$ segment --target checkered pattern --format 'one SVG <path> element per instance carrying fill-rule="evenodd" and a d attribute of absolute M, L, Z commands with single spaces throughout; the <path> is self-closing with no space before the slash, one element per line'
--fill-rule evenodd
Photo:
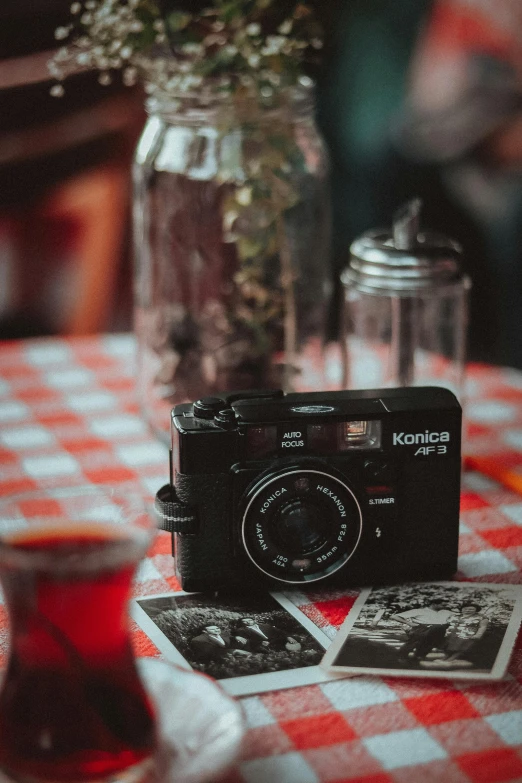
<path fill-rule="evenodd" d="M 344 783 L 504 783 L 522 781 L 522 641 L 520 637 L 509 670 L 509 680 L 492 684 L 430 680 L 360 677 L 243 698 L 249 729 L 240 765 L 224 779 L 228 783 Z M 87 339 L 24 341 L 0 345 L 0 495 L 10 495 L 20 491 L 76 484 L 131 482 L 149 497 L 167 480 L 167 448 L 153 439 L 140 417 L 134 390 L 134 342 L 128 335 Z M 522 497 L 477 472 L 467 472 L 463 478 L 459 580 L 519 583 L 522 569 Z M 491 457 L 522 476 L 522 373 L 498 368 L 472 366 L 469 371 L 466 453 Z M 323 591 L 294 592 L 290 597 L 332 639 L 356 598 L 356 592 Z M 135 594 L 144 595 L 179 589 L 173 574 L 169 536 L 161 532 L 137 576 Z M 137 654 L 161 657 L 159 652 L 140 629 L 133 628 Z M 0 604 L 0 665 L 6 661 L 7 619 Z"/>

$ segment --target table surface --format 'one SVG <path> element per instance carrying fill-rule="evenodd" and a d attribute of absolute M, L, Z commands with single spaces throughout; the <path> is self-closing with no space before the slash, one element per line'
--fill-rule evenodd
<path fill-rule="evenodd" d="M 360 677 L 242 698 L 249 728 L 240 762 L 226 778 L 227 783 L 341 783 L 348 780 L 363 783 L 497 783 L 522 780 L 522 640 L 520 634 L 506 680 L 497 683 L 382 677 Z M 167 449 L 153 438 L 139 414 L 134 385 L 134 342 L 130 335 L 109 335 L 92 338 L 27 340 L 0 344 L 0 496 L 43 487 L 131 481 L 149 498 L 168 478 Z M 522 497 L 477 472 L 468 472 L 463 475 L 459 570 L 456 579 L 467 581 L 520 583 L 522 566 Z M 468 422 L 467 453 L 491 457 L 522 475 L 522 373 L 513 370 L 471 365 L 468 375 Z M 330 590 L 326 593 L 293 593 L 292 601 L 332 639 L 354 601 L 356 593 Z M 137 575 L 135 596 L 179 590 L 173 571 L 169 535 L 162 532 Z M 135 646 L 139 655 L 162 656 L 147 636 L 134 625 Z M 4 607 L 0 604 L 0 667 L 6 661 L 8 630 Z"/>

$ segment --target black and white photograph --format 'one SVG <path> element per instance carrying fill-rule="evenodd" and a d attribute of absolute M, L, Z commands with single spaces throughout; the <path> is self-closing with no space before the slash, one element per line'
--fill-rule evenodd
<path fill-rule="evenodd" d="M 132 609 L 134 619 L 168 660 L 181 666 L 202 672 L 220 681 L 224 689 L 232 695 L 242 695 L 327 681 L 339 676 L 326 673 L 319 665 L 330 640 L 286 596 L 276 593 L 242 597 L 225 594 L 189 594 L 180 592 L 135 599 Z"/>
<path fill-rule="evenodd" d="M 512 585 L 446 582 L 403 585 L 362 591 L 323 660 L 321 665 L 328 671 L 349 674 L 381 674 L 403 676 L 496 680 L 504 677 L 522 618 L 522 587 Z"/>

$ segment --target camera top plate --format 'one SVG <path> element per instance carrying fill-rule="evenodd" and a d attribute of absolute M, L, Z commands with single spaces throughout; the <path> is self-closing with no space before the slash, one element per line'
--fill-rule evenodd
<path fill-rule="evenodd" d="M 363 390 L 336 392 L 291 393 L 283 396 L 259 398 L 248 397 L 232 401 L 232 407 L 239 422 L 252 423 L 286 421 L 309 416 L 323 417 L 328 416 L 343 418 L 357 416 L 371 417 L 393 412 L 396 413 L 429 408 L 434 409 L 459 409 L 459 404 L 455 396 L 447 389 L 440 387 L 418 387 L 414 388 Z"/>
<path fill-rule="evenodd" d="M 435 410 L 453 410 L 461 408 L 455 395 L 447 389 L 440 387 L 408 387 L 400 389 L 349 390 L 340 392 L 284 393 L 280 390 L 254 390 L 247 392 L 225 393 L 209 399 L 177 405 L 172 412 L 172 419 L 186 419 L 178 428 L 182 430 L 203 429 L 214 425 L 214 416 L 208 414 L 218 414 L 221 400 L 223 410 L 233 410 L 236 423 L 264 423 L 288 421 L 305 417 L 323 417 L 342 418 L 358 416 L 377 417 L 386 414 L 428 409 Z"/>

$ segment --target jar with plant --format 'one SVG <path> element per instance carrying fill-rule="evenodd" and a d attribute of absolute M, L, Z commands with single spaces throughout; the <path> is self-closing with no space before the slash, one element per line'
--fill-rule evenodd
<path fill-rule="evenodd" d="M 79 68 L 98 68 L 101 84 L 109 84 L 119 71 L 126 84 L 143 81 L 149 116 L 136 151 L 134 170 L 135 326 L 138 344 L 138 385 L 143 413 L 159 435 L 168 434 L 172 404 L 233 390 L 273 387 L 295 390 L 338 388 L 342 373 L 335 345 L 327 345 L 326 328 L 330 303 L 330 209 L 327 153 L 314 118 L 314 71 L 320 62 L 323 37 L 313 3 L 308 0 L 90 0 L 72 3 L 70 24 L 55 31 L 64 42 L 50 66 L 56 79 L 52 94 L 61 95 L 66 75 Z"/>

